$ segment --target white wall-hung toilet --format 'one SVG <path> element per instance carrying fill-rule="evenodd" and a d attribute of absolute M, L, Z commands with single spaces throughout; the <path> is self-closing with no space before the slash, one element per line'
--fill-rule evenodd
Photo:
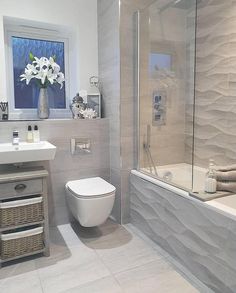
<path fill-rule="evenodd" d="M 67 182 L 65 187 L 66 189 L 66 197 L 69 209 L 74 217 L 79 221 L 80 225 L 86 227 L 90 227 L 97 226 L 105 222 L 109 216 L 112 210 L 114 204 L 115 194 L 116 188 L 112 185 L 99 177 L 95 177 L 93 178 L 89 178 L 71 181 Z"/>

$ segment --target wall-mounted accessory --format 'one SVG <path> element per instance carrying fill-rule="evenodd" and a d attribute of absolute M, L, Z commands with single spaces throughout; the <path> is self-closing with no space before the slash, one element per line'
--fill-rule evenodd
<path fill-rule="evenodd" d="M 95 87 L 99 88 L 99 83 L 100 85 L 98 76 L 92 76 L 91 78 L 90 76 L 89 82 L 90 80 L 90 85 L 91 87 Z"/>
<path fill-rule="evenodd" d="M 153 91 L 152 115 L 152 125 L 154 126 L 158 126 L 165 125 L 166 123 L 166 103 L 167 95 L 165 90 L 163 90 Z"/>
<path fill-rule="evenodd" d="M 91 140 L 87 138 L 71 138 L 70 144 L 71 148 L 71 153 L 72 155 L 79 154 L 90 154 L 91 152 Z"/>
<path fill-rule="evenodd" d="M 49 85 L 58 84 L 62 87 L 65 80 L 64 75 L 60 70 L 60 66 L 55 62 L 57 56 L 53 56 L 49 58 L 49 59 L 45 57 L 37 58 L 30 52 L 29 57 L 32 63 L 27 65 L 24 72 L 21 76 L 21 82 L 25 80 L 27 85 L 29 84 L 31 80 L 35 79 L 40 88 L 38 103 L 38 117 L 41 119 L 47 119 L 49 116 L 49 106 L 48 101 L 47 88 Z"/>
<path fill-rule="evenodd" d="M 84 99 L 81 97 L 79 93 L 77 93 L 75 97 L 73 99 L 71 105 L 70 103 L 70 108 L 72 112 L 73 118 L 76 119 L 83 118 L 81 113 L 80 112 L 80 111 L 85 109 L 86 107 L 86 105 L 84 103 Z"/>
<path fill-rule="evenodd" d="M 8 120 L 8 102 L 0 102 L 1 117 L 2 120 Z"/>

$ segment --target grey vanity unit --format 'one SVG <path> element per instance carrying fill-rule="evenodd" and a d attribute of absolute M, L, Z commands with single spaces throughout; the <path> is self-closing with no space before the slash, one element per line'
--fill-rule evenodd
<path fill-rule="evenodd" d="M 47 185 L 46 181 L 48 174 L 46 170 L 40 167 L 38 168 L 12 168 L 11 169 L 0 173 L 0 266 L 5 262 L 32 255 L 42 253 L 46 256 L 49 256 L 49 234 L 48 215 L 47 192 Z"/>

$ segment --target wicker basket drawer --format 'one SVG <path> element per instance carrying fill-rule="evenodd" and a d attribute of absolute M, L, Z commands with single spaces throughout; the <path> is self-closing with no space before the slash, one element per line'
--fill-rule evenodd
<path fill-rule="evenodd" d="M 23 225 L 24 224 L 42 221 L 44 217 L 43 216 L 43 200 L 42 196 L 37 196 L 39 197 L 33 197 L 25 199 L 21 199 L 12 201 L 8 200 L 9 201 L 0 202 L 0 227 L 3 228 L 11 226 Z"/>
<path fill-rule="evenodd" d="M 0 198 L 8 198 L 14 196 L 21 196 L 26 195 L 41 194 L 43 191 L 43 184 L 42 179 L 32 179 L 34 180 L 21 181 L 6 183 L 4 183 L 0 184 Z"/>
<path fill-rule="evenodd" d="M 44 246 L 43 237 L 43 227 L 36 227 L 38 228 L 33 228 L 18 232 L 12 231 L 14 232 L 8 233 L 10 232 L 1 234 L 0 253 L 2 261 L 3 260 L 14 258 L 18 256 L 28 255 L 28 254 L 43 250 Z"/>

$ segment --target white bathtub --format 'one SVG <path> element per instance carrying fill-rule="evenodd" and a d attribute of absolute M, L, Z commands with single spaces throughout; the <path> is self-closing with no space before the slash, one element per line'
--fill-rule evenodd
<path fill-rule="evenodd" d="M 235 215 L 236 217 L 236 195 L 232 195 L 224 197 L 223 197 L 206 202 L 207 204 L 220 210 L 222 210 L 232 215 Z"/>
<path fill-rule="evenodd" d="M 193 190 L 192 187 L 192 166 L 188 164 L 183 163 L 183 164 L 160 166 L 156 168 L 158 176 L 161 180 L 156 177 L 154 172 L 150 175 L 150 169 L 146 168 L 142 168 L 140 171 L 134 170 L 130 171 L 135 175 L 138 176 L 148 181 L 166 189 L 173 192 L 177 195 L 182 196 L 188 199 L 199 202 L 199 200 L 194 198 L 189 195 L 189 191 L 202 191 L 204 188 L 205 173 L 206 175 L 207 170 L 203 168 L 194 166 L 193 171 Z M 207 204 L 208 206 L 218 210 L 219 211 L 231 216 L 236 220 L 236 195 L 232 195 L 210 200 L 212 201 L 202 202 L 202 204 Z M 172 180 L 166 180 L 166 174 L 171 172 L 172 176 Z"/>
<path fill-rule="evenodd" d="M 192 165 L 184 163 L 183 163 L 178 164 L 161 166 L 156 167 L 156 170 L 158 174 L 158 178 L 167 182 L 169 182 L 176 185 L 188 190 L 198 191 L 202 191 L 204 188 L 204 182 L 207 169 L 195 166 L 192 169 Z M 140 171 L 151 174 L 155 177 L 155 173 L 154 168 L 141 168 L 141 170 Z M 193 186 L 192 184 L 193 181 Z"/>

